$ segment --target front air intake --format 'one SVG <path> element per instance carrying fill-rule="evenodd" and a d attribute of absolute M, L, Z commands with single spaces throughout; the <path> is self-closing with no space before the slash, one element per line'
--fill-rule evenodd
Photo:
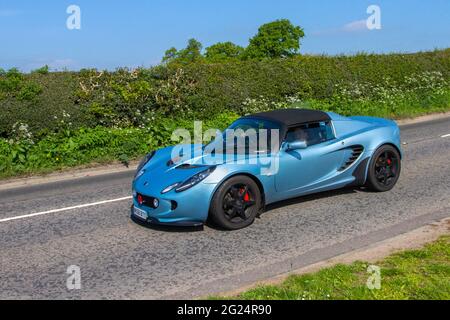
<path fill-rule="evenodd" d="M 187 164 L 184 164 L 177 166 L 176 169 L 185 169 L 183 170 L 195 169 L 204 167 L 203 165 L 199 165 Z"/>

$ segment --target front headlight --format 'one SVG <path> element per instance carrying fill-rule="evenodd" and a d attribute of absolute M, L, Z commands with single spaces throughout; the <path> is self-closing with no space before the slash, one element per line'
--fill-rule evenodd
<path fill-rule="evenodd" d="M 167 187 L 161 191 L 161 194 L 165 194 L 171 191 L 180 185 L 179 181 L 178 183 L 175 183 Z"/>
<path fill-rule="evenodd" d="M 138 166 L 135 175 L 135 179 L 136 179 L 143 175 L 144 172 L 143 167 L 152 159 L 155 154 L 155 151 L 148 153 L 141 161 Z"/>
<path fill-rule="evenodd" d="M 216 166 L 213 166 L 208 168 L 208 169 L 196 174 L 184 182 L 174 190 L 177 192 L 182 192 L 196 185 L 208 177 L 216 168 Z"/>

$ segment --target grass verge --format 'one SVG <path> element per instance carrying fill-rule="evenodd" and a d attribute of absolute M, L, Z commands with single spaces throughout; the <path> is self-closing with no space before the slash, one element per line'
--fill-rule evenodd
<path fill-rule="evenodd" d="M 356 262 L 350 265 L 337 265 L 333 267 L 324 269 L 316 273 L 301 275 L 292 275 L 279 285 L 260 286 L 231 298 L 242 300 L 371 300 L 450 300 L 450 236 L 444 236 L 435 242 L 426 245 L 423 249 L 406 251 L 392 255 L 377 263 L 371 264 L 364 262 Z M 367 286 L 367 282 L 371 274 L 367 272 L 370 265 L 380 266 L 381 274 L 381 288 L 370 290 Z M 221 299 L 221 297 L 212 297 L 212 299 Z"/>

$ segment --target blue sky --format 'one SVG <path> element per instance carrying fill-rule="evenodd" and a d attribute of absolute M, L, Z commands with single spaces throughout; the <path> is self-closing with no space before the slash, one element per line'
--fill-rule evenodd
<path fill-rule="evenodd" d="M 159 62 L 166 49 L 173 46 L 183 48 L 189 38 L 195 37 L 206 47 L 217 42 L 230 41 L 245 46 L 261 24 L 282 18 L 287 18 L 305 29 L 306 36 L 302 41 L 301 52 L 313 54 L 349 54 L 362 51 L 382 53 L 391 52 L 411 52 L 450 47 L 450 0 L 421 1 L 417 0 L 277 0 L 131 0 L 127 1 L 111 0 L 39 0 L 0 0 L 0 67 L 6 69 L 14 66 L 26 71 L 48 64 L 54 69 L 67 68 L 73 70 L 88 67 L 103 69 L 113 69 L 121 66 L 126 67 L 149 66 Z M 382 29 L 370 31 L 364 27 L 364 20 L 368 19 L 367 8 L 372 3 L 381 7 Z M 81 8 L 81 30 L 70 30 L 66 29 L 67 7 L 73 3 Z"/>

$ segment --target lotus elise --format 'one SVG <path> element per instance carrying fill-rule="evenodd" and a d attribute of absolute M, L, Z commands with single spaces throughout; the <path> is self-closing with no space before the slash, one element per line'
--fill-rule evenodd
<path fill-rule="evenodd" d="M 131 216 L 143 222 L 164 225 L 193 226 L 203 225 L 207 221 L 223 229 L 235 230 L 250 226 L 264 209 L 266 205 L 291 198 L 347 187 L 363 187 L 378 192 L 387 192 L 395 186 L 400 176 L 402 155 L 399 128 L 394 121 L 364 116 L 344 117 L 335 113 L 296 109 L 285 109 L 246 116 L 238 120 L 209 143 L 167 147 L 148 154 L 139 165 L 133 183 L 133 204 L 131 210 Z M 238 137 L 244 137 L 243 143 L 237 143 Z"/>

